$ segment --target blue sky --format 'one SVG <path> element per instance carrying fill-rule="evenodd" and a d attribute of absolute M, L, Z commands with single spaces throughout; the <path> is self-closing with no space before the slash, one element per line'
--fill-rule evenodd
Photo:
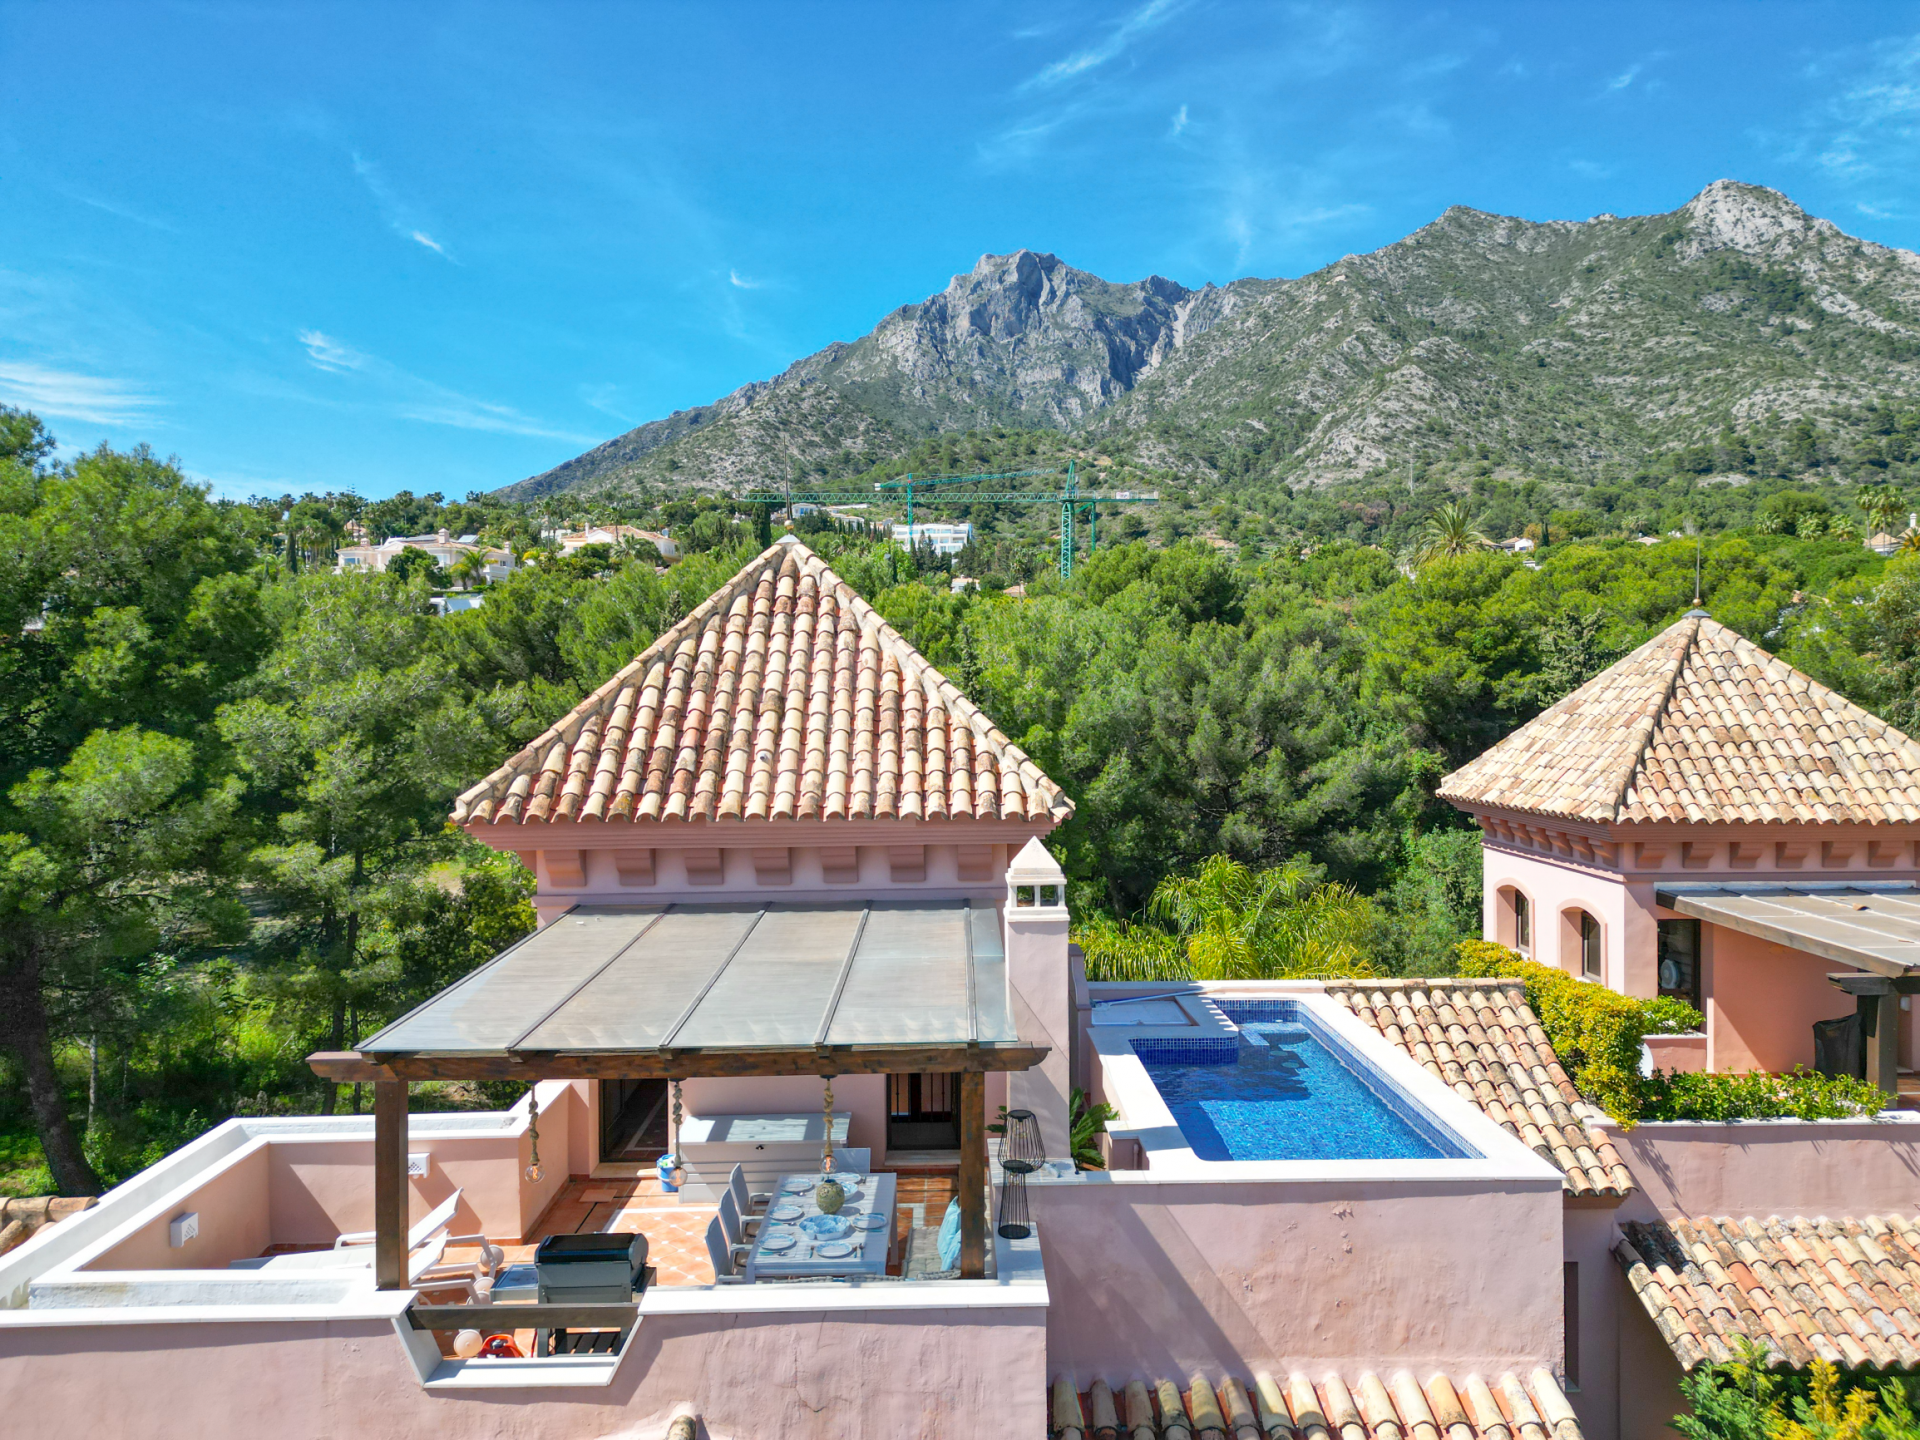
<path fill-rule="evenodd" d="M 405 487 L 459 496 L 534 474 L 637 423 L 725 394 L 938 289 L 982 254 L 1031 246 L 1117 281 L 1159 272 L 1187 284 L 1302 273 L 1400 238 L 1455 203 L 1537 219 L 1667 211 L 1721 176 L 1772 185 L 1855 235 L 1920 249 L 1920 5 L 1297 6 L 1150 0 L 1137 4 L 486 6 L 0 4 L 0 400 L 40 410 L 67 449 L 147 441 L 229 495 L 347 487 L 374 497 Z"/>

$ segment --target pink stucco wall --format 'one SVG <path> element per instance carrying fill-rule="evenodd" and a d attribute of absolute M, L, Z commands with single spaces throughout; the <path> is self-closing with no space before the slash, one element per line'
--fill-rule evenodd
<path fill-rule="evenodd" d="M 1567 1394 L 1580 1419 L 1586 1440 L 1602 1440 L 1623 1433 L 1616 1429 L 1618 1397 L 1621 1376 L 1617 1340 L 1622 1292 L 1618 1282 L 1618 1267 L 1611 1254 L 1615 1236 L 1616 1212 L 1610 1207 L 1583 1208 L 1570 1205 L 1564 1210 L 1563 1261 L 1574 1266 L 1576 1333 L 1568 1338 Z"/>
<path fill-rule="evenodd" d="M 1682 1214 L 1762 1218 L 1772 1215 L 1866 1215 L 1889 1209 L 1911 1212 L 1920 1193 L 1920 1118 L 1860 1121 L 1701 1123 L 1644 1123 L 1628 1131 L 1605 1126 L 1632 1172 L 1638 1189 L 1618 1213 L 1621 1221 Z"/>
<path fill-rule="evenodd" d="M 1574 908 L 1584 909 L 1601 922 L 1603 933 L 1603 982 L 1624 993 L 1652 995 L 1656 989 L 1652 956 L 1655 933 L 1651 887 L 1625 883 L 1618 874 L 1593 866 L 1485 845 L 1484 849 L 1483 934 L 1494 939 L 1502 935 L 1500 891 L 1508 886 L 1527 896 L 1532 905 L 1533 931 L 1532 959 L 1580 975 L 1582 957 L 1566 943 L 1566 914 Z"/>
<path fill-rule="evenodd" d="M 326 1245 L 343 1232 L 370 1230 L 373 1225 L 372 1138 L 289 1138 L 263 1145 L 209 1176 L 191 1195 L 126 1238 L 88 1266 L 90 1270 L 169 1269 L 219 1269 L 236 1259 L 259 1256 L 272 1244 Z M 417 1220 L 459 1188 L 463 1197 L 452 1224 L 453 1233 L 481 1233 L 510 1244 L 530 1236 L 540 1216 L 569 1178 L 566 1160 L 581 1105 L 573 1086 L 557 1083 L 540 1087 L 543 1176 L 538 1184 L 525 1179 L 532 1147 L 528 1135 L 412 1135 L 408 1150 L 433 1156 L 427 1176 L 409 1179 L 411 1217 Z M 169 1220 L 182 1210 L 199 1213 L 200 1236 L 177 1250 L 169 1245 Z"/>
<path fill-rule="evenodd" d="M 1704 979 L 1709 1037 L 1707 1068 L 1718 1071 L 1783 1071 L 1813 1063 L 1812 1022 L 1852 1014 L 1856 1001 L 1833 986 L 1826 976 L 1852 967 L 1719 926 L 1703 924 Z"/>
<path fill-rule="evenodd" d="M 1008 981 L 1017 1033 L 1030 1043 L 1046 1046 L 1050 1052 L 1038 1067 L 1006 1076 L 1009 1105 L 1033 1111 L 1045 1146 L 1056 1155 L 1069 1149 L 1071 1074 L 1074 1024 L 1073 975 L 1069 957 L 1069 915 L 1064 905 L 1009 908 L 1003 913 Z"/>
<path fill-rule="evenodd" d="M 1571 1397 L 1582 1420 L 1587 1440 L 1607 1440 L 1614 1434 L 1622 1440 L 1672 1436 L 1671 1420 L 1688 1411 L 1678 1386 L 1683 1371 L 1663 1336 L 1636 1296 L 1632 1296 L 1625 1276 L 1616 1270 L 1614 1284 L 1619 1297 L 1619 1368 L 1622 1379 L 1618 1395 L 1618 1430 L 1609 1432 L 1587 1428 L 1579 1397 Z"/>
<path fill-rule="evenodd" d="M 270 1147 L 263 1147 L 246 1154 L 211 1177 L 188 1201 L 147 1223 L 84 1268 L 92 1270 L 222 1269 L 234 1260 L 259 1256 L 273 1240 L 268 1193 Z M 179 1248 L 170 1246 L 170 1221 L 185 1210 L 199 1215 L 199 1235 Z"/>
<path fill-rule="evenodd" d="M 1703 1032 L 1695 1034 L 1647 1036 L 1644 1041 L 1651 1055 L 1653 1068 L 1664 1071 L 1687 1073 L 1700 1072 L 1707 1069 L 1708 1036 Z"/>
<path fill-rule="evenodd" d="M 389 1322 L 177 1324 L 0 1328 L 0 1406 L 10 1434 L 140 1436 L 146 1440 L 327 1440 L 348 1434 L 359 1440 L 469 1440 L 586 1440 L 662 1434 L 677 1405 L 691 1402 L 710 1440 L 993 1440 L 1046 1433 L 1046 1360 L 1042 1309 L 1033 1308 L 663 1316 L 644 1319 L 615 1381 L 605 1388 L 427 1393 Z"/>
<path fill-rule="evenodd" d="M 459 1188 L 463 1197 L 452 1226 L 455 1233 L 481 1233 L 510 1244 L 525 1238 L 567 1182 L 575 1136 L 584 1118 L 584 1105 L 573 1085 L 557 1081 L 539 1086 L 542 1180 L 531 1183 L 524 1174 L 532 1159 L 532 1142 L 524 1131 L 493 1136 L 410 1134 L 409 1151 L 433 1156 L 428 1175 L 409 1179 L 411 1216 L 416 1220 Z M 277 1141 L 272 1147 L 271 1200 L 276 1243 L 325 1243 L 341 1232 L 373 1228 L 372 1141 L 362 1140 Z"/>
<path fill-rule="evenodd" d="M 1533 913 L 1533 959 L 1581 974 L 1581 959 L 1570 939 L 1569 912 L 1583 909 L 1601 922 L 1604 946 L 1603 983 L 1626 994 L 1649 997 L 1657 993 L 1657 923 L 1675 915 L 1654 903 L 1658 883 L 1719 878 L 1710 870 L 1643 876 L 1573 859 L 1522 852 L 1492 843 L 1484 845 L 1483 934 L 1510 944 L 1512 927 L 1503 891 L 1527 895 Z M 1675 1054 L 1655 1057 L 1663 1068 L 1703 1068 L 1722 1071 L 1783 1070 L 1813 1063 L 1811 1022 L 1850 1013 L 1854 1003 L 1825 980 L 1828 972 L 1848 967 L 1721 927 L 1702 923 L 1702 994 L 1709 1038 L 1703 1055 Z M 1903 1055 L 1911 1057 L 1914 1021 L 1912 1009 L 1903 1012 Z M 1726 879 L 1754 880 L 1752 872 L 1728 872 Z M 1680 841 L 1669 846 L 1678 865 Z"/>
<path fill-rule="evenodd" d="M 1557 1361 L 1561 1334 L 1562 1199 L 1559 1187 L 1482 1181 L 1326 1183 L 1150 1181 L 1101 1177 L 1030 1189 L 1049 1285 L 1048 1354 L 1052 1368 L 1085 1383 L 1096 1376 L 1185 1375 L 1194 1367 L 1225 1367 L 1236 1374 L 1266 1364 L 1353 1366 L 1385 1363 L 1490 1372 Z"/>

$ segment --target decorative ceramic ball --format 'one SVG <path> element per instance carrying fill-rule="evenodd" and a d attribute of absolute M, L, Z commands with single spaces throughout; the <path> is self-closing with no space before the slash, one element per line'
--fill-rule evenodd
<path fill-rule="evenodd" d="M 821 1213 L 830 1215 L 836 1213 L 841 1209 L 846 1197 L 844 1188 L 833 1178 L 825 1178 L 817 1187 L 814 1194 L 815 1204 Z"/>
<path fill-rule="evenodd" d="M 473 1329 L 462 1329 L 456 1334 L 453 1344 L 454 1354 L 460 1358 L 473 1358 L 479 1355 L 485 1340 L 480 1331 Z"/>

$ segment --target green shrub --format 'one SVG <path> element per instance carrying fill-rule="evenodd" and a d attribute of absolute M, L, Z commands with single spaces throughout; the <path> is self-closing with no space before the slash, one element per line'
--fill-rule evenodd
<path fill-rule="evenodd" d="M 1702 1366 L 1680 1380 L 1680 1389 L 1692 1412 L 1673 1419 L 1672 1427 L 1688 1440 L 1920 1440 L 1920 1425 L 1912 1409 L 1912 1378 L 1843 1374 L 1826 1359 L 1815 1357 L 1808 1373 L 1770 1370 L 1766 1350 L 1750 1340 L 1736 1340 L 1737 1359 L 1720 1365 Z"/>
<path fill-rule="evenodd" d="M 1677 998 L 1664 996 L 1639 1001 L 1650 1022 L 1645 1034 L 1683 1034 L 1700 1031 L 1704 1024 L 1704 1016 L 1690 1004 Z"/>
<path fill-rule="evenodd" d="M 1577 1090 L 1619 1122 L 1629 1126 L 1642 1116 L 1644 1082 L 1639 1072 L 1643 1036 L 1697 1028 L 1704 1023 L 1696 1010 L 1672 999 L 1649 1001 L 1623 996 L 1605 987 L 1529 960 L 1505 946 L 1482 940 L 1468 940 L 1457 946 L 1462 976 L 1512 978 L 1522 982 L 1526 997 Z"/>
<path fill-rule="evenodd" d="M 1722 1120 L 1792 1118 L 1807 1120 L 1849 1118 L 1876 1114 L 1885 1100 L 1878 1088 L 1854 1077 L 1831 1077 L 1798 1068 L 1788 1074 L 1657 1071 L 1642 1083 L 1641 1120 Z"/>

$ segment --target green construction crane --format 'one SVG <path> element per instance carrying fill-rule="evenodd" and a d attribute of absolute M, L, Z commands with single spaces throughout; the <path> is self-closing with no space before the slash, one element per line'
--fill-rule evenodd
<path fill-rule="evenodd" d="M 1077 517 L 1085 512 L 1088 522 L 1088 541 L 1085 554 L 1094 554 L 1097 543 L 1097 509 L 1100 504 L 1157 504 L 1158 495 L 1089 495 L 1079 492 L 1076 465 L 1069 461 L 1062 487 L 1056 491 L 971 491 L 946 494 L 947 487 L 998 480 L 1003 481 L 1060 475 L 1059 468 L 1016 472 L 988 472 L 957 476 L 918 478 L 910 474 L 899 480 L 874 484 L 873 491 L 903 493 L 907 508 L 907 522 L 911 535 L 916 504 L 1058 504 L 1060 516 L 1059 570 L 1062 578 L 1071 578 L 1075 562 Z M 845 505 L 854 502 L 859 492 L 839 491 L 776 492 L 761 490 L 727 497 L 737 503 Z"/>

